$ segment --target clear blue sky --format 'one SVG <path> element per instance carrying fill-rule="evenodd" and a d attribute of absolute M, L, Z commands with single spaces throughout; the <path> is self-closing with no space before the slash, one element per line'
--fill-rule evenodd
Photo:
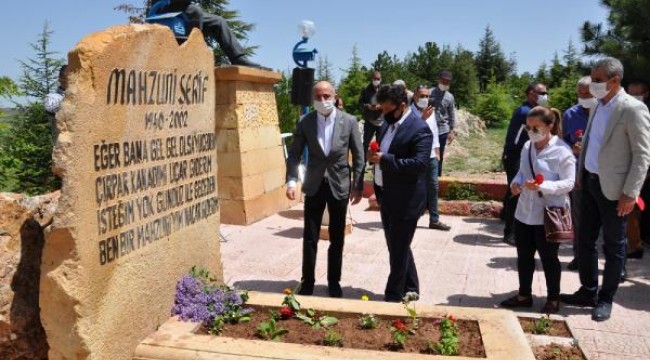
<path fill-rule="evenodd" d="M 549 61 L 555 52 L 565 48 L 570 38 L 581 48 L 579 29 L 584 20 L 605 21 L 606 13 L 597 0 L 557 0 L 535 1 L 509 0 L 428 0 L 417 2 L 377 0 L 332 0 L 323 2 L 290 0 L 231 0 L 230 7 L 239 11 L 243 20 L 257 24 L 250 36 L 249 45 L 261 45 L 254 60 L 272 68 L 284 70 L 294 67 L 289 53 L 299 39 L 297 25 L 301 20 L 308 19 L 316 22 L 317 32 L 312 41 L 322 55 L 328 57 L 338 76 L 341 69 L 347 67 L 352 48 L 356 44 L 363 63 L 369 65 L 382 50 L 401 57 L 428 41 L 454 46 L 458 43 L 471 50 L 476 50 L 486 25 L 490 25 L 506 54 L 515 53 L 519 72 L 536 70 L 543 61 Z M 4 0 L 2 5 L 4 17 L 0 24 L 0 46 L 3 50 L 0 56 L 0 76 L 8 76 L 16 80 L 21 76 L 18 60 L 34 55 L 28 43 L 35 41 L 45 21 L 49 21 L 50 29 L 54 31 L 52 49 L 60 52 L 62 57 L 86 34 L 126 22 L 126 16 L 113 10 L 116 5 L 124 2 L 139 3 L 139 0 L 26 0 L 22 1 Z"/>

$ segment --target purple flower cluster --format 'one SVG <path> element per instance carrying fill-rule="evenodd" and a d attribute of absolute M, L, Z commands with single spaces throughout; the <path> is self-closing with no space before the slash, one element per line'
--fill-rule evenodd
<path fill-rule="evenodd" d="M 199 279 L 186 274 L 178 283 L 176 287 L 176 294 L 174 304 L 171 312 L 172 316 L 179 316 L 182 321 L 202 323 L 209 328 L 214 322 L 216 317 L 221 316 L 225 312 L 229 312 L 233 311 L 242 315 L 246 315 L 252 311 L 248 309 L 239 309 L 243 302 L 241 295 L 236 291 L 227 288 L 223 289 L 216 287 L 207 285 Z"/>

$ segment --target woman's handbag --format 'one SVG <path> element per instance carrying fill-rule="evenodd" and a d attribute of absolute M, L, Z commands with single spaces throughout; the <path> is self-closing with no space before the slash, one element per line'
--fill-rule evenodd
<path fill-rule="evenodd" d="M 561 207 L 553 207 L 545 206 L 544 217 L 544 225 L 546 240 L 553 243 L 559 243 L 572 242 L 574 239 L 574 232 L 570 208 L 568 205 Z M 532 150 L 533 144 L 531 143 L 529 150 L 529 163 L 534 179 L 535 177 L 535 173 L 532 161 Z M 537 194 L 541 197 L 543 197 L 541 191 Z"/>

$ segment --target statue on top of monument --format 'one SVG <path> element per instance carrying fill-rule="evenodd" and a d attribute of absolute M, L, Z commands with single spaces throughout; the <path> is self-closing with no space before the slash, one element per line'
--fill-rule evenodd
<path fill-rule="evenodd" d="M 171 0 L 169 5 L 162 9 L 167 12 L 183 12 L 190 20 L 202 19 L 203 28 L 202 30 L 205 36 L 209 36 L 215 39 L 228 58 L 231 64 L 259 68 L 263 66 L 249 60 L 244 49 L 237 39 L 234 33 L 224 18 L 217 15 L 205 12 L 198 3 L 193 0 Z M 167 0 L 151 0 L 151 6 L 161 1 Z"/>

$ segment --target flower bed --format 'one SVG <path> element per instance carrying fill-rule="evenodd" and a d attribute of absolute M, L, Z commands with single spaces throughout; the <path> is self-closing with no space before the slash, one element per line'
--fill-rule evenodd
<path fill-rule="evenodd" d="M 403 304 L 296 296 L 288 289 L 286 295 L 241 292 L 222 286 L 215 286 L 206 281 L 208 275 L 194 272 L 194 276 L 183 277 L 177 288 L 178 292 L 172 312 L 176 316 L 164 324 L 138 347 L 133 359 L 144 360 L 166 360 L 194 358 L 281 359 L 366 359 L 371 356 L 380 359 L 402 359 L 406 352 L 411 359 L 472 359 L 481 358 L 505 360 L 530 360 L 535 359 L 515 316 L 509 311 L 486 309 L 473 309 L 418 305 L 406 298 Z"/>
<path fill-rule="evenodd" d="M 557 337 L 561 337 L 572 338 L 573 336 L 566 322 L 557 320 L 550 319 L 549 317 L 544 316 L 540 318 L 532 318 L 520 317 L 519 321 L 524 332 L 528 334 L 545 335 Z"/>

